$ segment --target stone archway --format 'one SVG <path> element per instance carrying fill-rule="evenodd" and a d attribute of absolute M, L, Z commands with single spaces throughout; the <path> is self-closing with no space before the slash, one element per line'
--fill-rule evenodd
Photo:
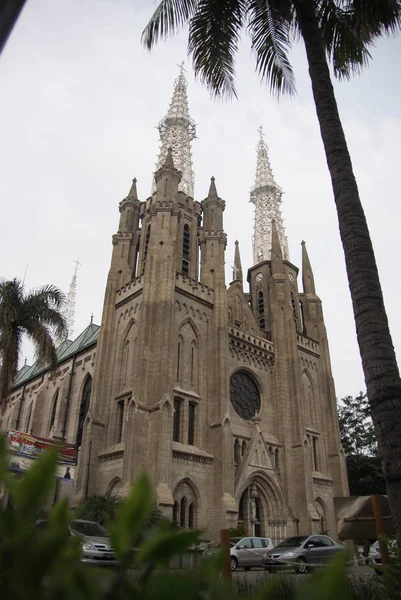
<path fill-rule="evenodd" d="M 238 526 L 243 526 L 247 535 L 259 537 L 270 537 L 275 545 L 287 536 L 287 507 L 280 489 L 274 481 L 264 473 L 260 472 L 256 472 L 246 480 L 239 490 L 237 499 L 239 507 L 238 522 Z"/>

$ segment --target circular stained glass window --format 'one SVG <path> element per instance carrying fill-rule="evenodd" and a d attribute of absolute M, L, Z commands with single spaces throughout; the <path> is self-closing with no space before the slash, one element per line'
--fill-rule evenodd
<path fill-rule="evenodd" d="M 253 378 L 246 371 L 237 371 L 231 376 L 230 383 L 230 396 L 231 402 L 236 412 L 241 418 L 251 420 L 260 409 L 261 403 L 260 394 L 257 386 Z"/>

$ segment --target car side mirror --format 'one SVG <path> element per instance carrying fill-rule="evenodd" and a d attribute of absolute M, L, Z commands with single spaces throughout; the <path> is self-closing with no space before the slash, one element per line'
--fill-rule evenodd
<path fill-rule="evenodd" d="M 308 549 L 308 550 L 312 548 L 314 548 L 314 544 L 310 543 L 311 544 L 307 544 L 306 549 Z"/>
<path fill-rule="evenodd" d="M 249 549 L 252 547 L 248 545 L 244 545 L 243 548 L 245 549 Z"/>

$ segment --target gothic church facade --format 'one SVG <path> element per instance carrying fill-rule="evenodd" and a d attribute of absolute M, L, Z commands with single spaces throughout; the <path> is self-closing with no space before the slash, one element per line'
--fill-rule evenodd
<path fill-rule="evenodd" d="M 1 428 L 15 428 L 79 445 L 79 460 L 70 500 L 74 505 L 88 495 L 110 492 L 124 497 L 140 471 L 147 470 L 153 483 L 156 502 L 164 512 L 183 526 L 203 529 L 212 540 L 221 528 L 243 525 L 248 534 L 267 536 L 278 541 L 289 535 L 324 532 L 337 537 L 333 497 L 349 495 L 345 459 L 341 446 L 328 343 L 322 310 L 305 244 L 302 248 L 302 273 L 290 262 L 280 206 L 282 192 L 274 180 L 263 138 L 258 144 L 256 182 L 250 195 L 255 207 L 254 263 L 244 281 L 238 245 L 236 241 L 233 281 L 227 286 L 225 271 L 226 235 L 224 231 L 225 202 L 219 195 L 213 177 L 207 197 L 200 202 L 194 200 L 191 145 L 196 128 L 188 113 L 187 85 L 182 71 L 175 83 L 172 103 L 159 128 L 162 144 L 151 196 L 145 202 L 138 199 L 135 179 L 128 195 L 120 204 L 120 225 L 112 240 L 112 257 L 106 287 L 101 327 L 91 324 L 74 343 L 66 341 L 59 349 L 60 369 L 55 376 L 26 365 L 18 375 Z"/>

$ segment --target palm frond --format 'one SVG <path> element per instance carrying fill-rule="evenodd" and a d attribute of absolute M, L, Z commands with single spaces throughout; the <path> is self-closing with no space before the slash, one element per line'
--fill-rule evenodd
<path fill-rule="evenodd" d="M 348 79 L 351 75 L 359 72 L 363 67 L 367 65 L 370 55 L 368 50 L 369 38 L 364 32 L 358 31 L 355 20 L 355 16 L 348 2 L 342 4 L 335 0 L 322 0 L 317 11 L 317 17 L 322 35 L 322 39 L 329 60 L 332 64 L 335 75 L 339 78 L 344 78 Z"/>
<path fill-rule="evenodd" d="M 369 47 L 373 45 L 374 41 L 383 34 L 395 33 L 401 26 L 401 5 L 399 0 L 384 0 L 372 2 L 371 0 L 320 0 L 317 5 L 317 16 L 321 31 L 323 40 L 329 59 L 332 63 L 335 75 L 339 78 L 348 78 L 353 74 L 359 73 L 363 67 L 367 66 L 370 58 Z"/>
<path fill-rule="evenodd" d="M 288 2 L 281 3 L 276 0 L 272 1 L 266 0 L 250 0 L 248 10 L 249 19 L 248 28 L 251 37 L 252 47 L 256 55 L 256 68 L 262 79 L 266 80 L 272 93 L 279 95 L 286 93 L 291 95 L 295 93 L 295 80 L 292 68 L 287 54 L 291 48 L 290 33 L 293 19 L 291 7 Z"/>
<path fill-rule="evenodd" d="M 37 320 L 33 320 L 24 324 L 24 328 L 28 336 L 33 342 L 35 346 L 35 356 L 41 366 L 50 366 L 53 371 L 56 368 L 58 363 L 57 359 L 56 350 L 51 332 L 48 326 Z"/>
<path fill-rule="evenodd" d="M 67 323 L 60 311 L 63 307 L 65 303 L 65 296 L 57 287 L 50 285 L 46 285 L 32 292 L 25 298 L 23 306 L 23 316 L 21 324 L 26 330 L 28 325 L 34 321 L 50 327 L 57 337 L 61 338 L 67 335 Z"/>
<path fill-rule="evenodd" d="M 149 50 L 161 39 L 165 39 L 167 36 L 177 32 L 183 25 L 187 23 L 194 13 L 199 0 L 162 0 L 158 6 L 144 30 L 142 34 L 142 41 Z"/>
<path fill-rule="evenodd" d="M 237 96 L 234 82 L 235 74 L 235 55 L 237 51 L 241 32 L 243 28 L 246 14 L 246 0 L 200 0 L 194 15 L 190 20 L 189 29 L 188 52 L 192 57 L 193 65 L 195 73 L 208 88 L 215 97 Z"/>

